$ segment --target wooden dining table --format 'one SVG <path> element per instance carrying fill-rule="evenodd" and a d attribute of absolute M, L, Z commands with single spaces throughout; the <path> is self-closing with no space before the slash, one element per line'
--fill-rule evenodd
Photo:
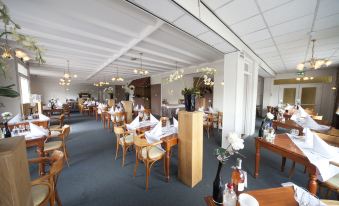
<path fill-rule="evenodd" d="M 277 134 L 273 142 L 269 142 L 260 137 L 256 137 L 255 140 L 256 151 L 255 160 L 255 171 L 254 176 L 256 179 L 259 175 L 260 155 L 261 148 L 264 148 L 270 151 L 280 155 L 284 158 L 287 158 L 292 160 L 305 166 L 309 174 L 309 178 L 308 189 L 312 194 L 316 194 L 317 190 L 317 185 L 316 166 L 312 164 L 299 148 L 292 141 L 287 134 Z M 284 161 L 282 167 L 284 167 Z"/>
<path fill-rule="evenodd" d="M 294 198 L 294 191 L 293 187 L 280 187 L 276 188 L 262 189 L 257 190 L 247 191 L 245 193 L 250 195 L 254 197 L 258 202 L 260 206 L 298 206 L 298 204 Z M 213 201 L 213 200 L 212 196 L 206 196 L 204 199 L 207 206 L 217 206 Z M 236 206 L 240 206 L 238 202 Z"/>
<path fill-rule="evenodd" d="M 283 122 L 284 121 L 274 120 L 272 122 L 272 126 L 276 131 L 278 128 L 279 127 L 287 129 L 296 129 L 298 130 L 300 135 L 304 134 L 303 133 L 303 129 L 305 129 L 299 125 L 294 121 L 289 119 L 287 119 Z"/>

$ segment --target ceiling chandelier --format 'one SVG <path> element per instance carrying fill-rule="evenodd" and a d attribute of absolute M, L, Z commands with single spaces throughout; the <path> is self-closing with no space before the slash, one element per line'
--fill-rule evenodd
<path fill-rule="evenodd" d="M 326 66 L 326 67 L 330 65 L 332 63 L 329 59 L 323 58 L 318 58 L 314 57 L 314 53 L 315 39 L 313 39 L 312 42 L 312 55 L 310 59 L 297 65 L 297 69 L 300 70 L 304 70 L 306 68 L 317 69 Z"/>
<path fill-rule="evenodd" d="M 111 84 L 107 81 L 102 81 L 92 84 L 97 87 L 101 87 Z"/>
<path fill-rule="evenodd" d="M 64 70 L 64 74 L 62 78 L 60 78 L 59 83 L 59 85 L 64 86 L 70 86 L 71 82 L 72 77 L 73 78 L 77 78 L 77 75 L 75 74 L 72 76 L 69 70 L 69 60 L 67 60 L 67 70 L 68 71 Z"/>
<path fill-rule="evenodd" d="M 176 61 L 176 71 L 174 73 L 170 74 L 170 75 L 167 79 L 168 82 L 172 82 L 180 79 L 184 77 L 183 76 L 184 70 L 182 69 L 178 70 L 177 63 Z"/>
<path fill-rule="evenodd" d="M 112 78 L 113 83 L 114 81 L 121 82 L 125 80 L 123 78 L 119 76 L 119 71 L 117 66 L 117 71 L 116 76 Z"/>
<path fill-rule="evenodd" d="M 299 81 L 304 80 L 305 81 L 312 80 L 315 78 L 312 76 L 305 76 L 305 72 L 303 71 L 299 71 L 301 72 L 297 72 L 297 75 L 296 80 Z"/>
<path fill-rule="evenodd" d="M 138 69 L 134 69 L 134 72 L 135 74 L 146 75 L 149 73 L 147 70 L 143 69 L 142 64 L 142 57 L 143 53 L 140 53 L 140 68 Z"/>

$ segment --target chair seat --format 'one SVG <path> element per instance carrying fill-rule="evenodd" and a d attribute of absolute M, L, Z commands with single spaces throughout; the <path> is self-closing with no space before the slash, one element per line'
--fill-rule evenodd
<path fill-rule="evenodd" d="M 55 150 L 61 148 L 62 144 L 62 141 L 50 141 L 52 142 L 48 142 L 44 144 L 44 151 L 48 151 Z"/>
<path fill-rule="evenodd" d="M 128 144 L 133 142 L 134 141 L 134 137 L 133 134 L 129 134 L 129 135 L 124 136 L 126 137 L 121 137 L 120 140 L 120 144 L 123 144 L 123 138 L 125 138 L 125 142 Z"/>
<path fill-rule="evenodd" d="M 39 205 L 48 197 L 49 193 L 49 187 L 47 185 L 43 184 L 39 184 L 37 185 L 33 185 L 31 188 L 31 192 L 33 201 L 33 205 L 35 206 Z"/>
<path fill-rule="evenodd" d="M 162 150 L 156 146 L 152 146 L 150 150 L 149 151 L 149 157 L 152 159 L 156 159 L 162 156 L 162 155 L 166 152 Z M 142 155 L 143 159 L 146 159 L 147 157 L 147 148 L 145 147 L 143 148 L 142 149 Z"/>
<path fill-rule="evenodd" d="M 337 188 L 335 189 L 339 190 L 339 174 L 336 175 L 325 182 L 327 184 L 334 188 Z"/>
<path fill-rule="evenodd" d="M 50 125 L 50 130 L 55 129 L 61 129 L 60 125 L 52 125 L 51 127 Z"/>
<path fill-rule="evenodd" d="M 59 131 L 52 130 L 51 133 L 51 137 L 56 137 L 60 135 L 62 133 Z"/>

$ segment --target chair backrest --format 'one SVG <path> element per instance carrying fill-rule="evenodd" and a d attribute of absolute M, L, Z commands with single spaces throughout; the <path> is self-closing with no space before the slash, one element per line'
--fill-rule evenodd
<path fill-rule="evenodd" d="M 51 167 L 50 170 L 50 174 L 53 175 L 57 175 L 62 171 L 64 164 L 64 154 L 63 152 L 58 150 L 54 150 L 50 158 L 52 161 Z"/>
<path fill-rule="evenodd" d="M 67 104 L 63 104 L 63 110 L 64 114 L 69 114 L 70 112 L 70 106 Z"/>
<path fill-rule="evenodd" d="M 168 121 L 169 121 L 169 118 L 167 117 L 162 117 L 161 116 L 160 121 L 162 125 L 162 127 L 165 127 L 166 126 Z"/>
<path fill-rule="evenodd" d="M 120 138 L 123 133 L 125 132 L 124 127 L 118 126 L 114 126 L 114 132 L 116 136 Z"/>
<path fill-rule="evenodd" d="M 112 117 L 112 121 L 116 123 L 121 123 L 125 122 L 126 118 L 126 113 L 124 112 L 117 112 L 113 114 Z"/>
<path fill-rule="evenodd" d="M 59 117 L 60 128 L 61 127 L 65 124 L 64 123 L 65 115 L 63 114 L 62 113 Z"/>

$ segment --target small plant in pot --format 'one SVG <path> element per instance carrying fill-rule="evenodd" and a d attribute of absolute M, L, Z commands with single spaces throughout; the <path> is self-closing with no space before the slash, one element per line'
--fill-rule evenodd
<path fill-rule="evenodd" d="M 195 111 L 196 96 L 197 98 L 200 94 L 199 90 L 197 88 L 193 87 L 194 88 L 184 88 L 182 91 L 182 95 L 184 96 L 185 104 L 185 110 L 190 112 Z"/>

